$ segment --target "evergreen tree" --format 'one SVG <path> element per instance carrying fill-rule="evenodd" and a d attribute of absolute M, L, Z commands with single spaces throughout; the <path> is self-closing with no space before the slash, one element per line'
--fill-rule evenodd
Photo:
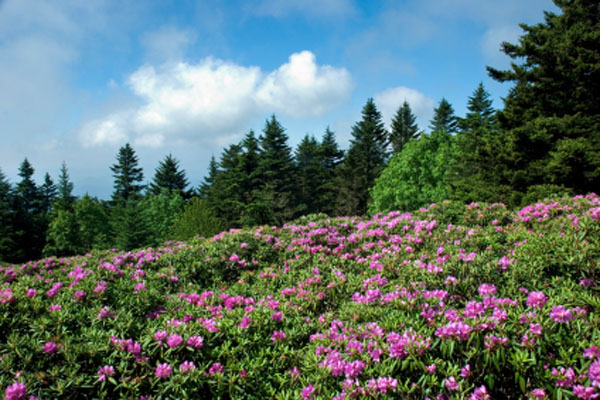
<path fill-rule="evenodd" d="M 295 214 L 293 193 L 294 189 L 294 168 L 291 150 L 287 143 L 288 138 L 283 127 L 279 123 L 273 114 L 270 120 L 267 120 L 263 132 L 259 139 L 260 143 L 260 161 L 257 172 L 261 183 L 261 192 L 257 197 L 262 209 L 268 208 L 271 215 L 266 215 L 262 223 L 275 224 L 279 225 L 292 218 Z"/>
<path fill-rule="evenodd" d="M 306 135 L 299 144 L 295 152 L 296 174 L 296 196 L 298 204 L 297 213 L 304 215 L 318 212 L 319 191 L 320 185 L 319 179 L 324 176 L 323 169 L 323 164 L 320 155 L 320 146 L 316 139 L 312 136 Z"/>
<path fill-rule="evenodd" d="M 362 120 L 352 127 L 352 137 L 350 147 L 343 162 L 341 173 L 342 180 L 338 201 L 338 214 L 355 215 L 366 215 L 368 203 L 370 199 L 369 190 L 385 166 L 387 155 L 386 147 L 388 142 L 388 135 L 383 123 L 381 114 L 377 109 L 372 99 L 368 99 L 362 111 Z"/>
<path fill-rule="evenodd" d="M 138 167 L 138 159 L 133 148 L 127 143 L 125 146 L 121 147 L 117 156 L 117 163 L 110 167 L 115 179 L 114 190 L 112 197 L 113 203 L 123 205 L 129 200 L 139 198 L 142 190 L 144 186 L 140 183 L 143 179 L 143 175 L 142 168 Z"/>
<path fill-rule="evenodd" d="M 185 170 L 179 170 L 179 162 L 169 154 L 159 164 L 155 171 L 153 181 L 150 185 L 149 192 L 152 194 L 157 195 L 161 193 L 164 188 L 170 192 L 178 190 L 185 199 L 191 195 L 185 190 L 189 184 L 188 179 L 187 181 Z"/>
<path fill-rule="evenodd" d="M 460 131 L 457 135 L 457 144 L 461 155 L 456 160 L 448 177 L 449 184 L 452 189 L 452 198 L 468 203 L 476 201 L 496 202 L 494 201 L 509 202 L 511 189 L 503 184 L 498 178 L 498 172 L 501 167 L 498 163 L 496 156 L 501 145 L 495 110 L 492 107 L 492 100 L 481 82 L 469 98 L 467 107 L 469 111 L 464 119 L 459 120 Z"/>
<path fill-rule="evenodd" d="M 37 259 L 40 258 L 45 243 L 45 230 L 42 206 L 42 201 L 39 189 L 33 179 L 34 169 L 26 157 L 20 166 L 18 174 L 21 178 L 15 189 L 15 193 L 13 207 L 15 211 L 15 251 L 13 254 L 14 261 L 18 262 Z"/>
<path fill-rule="evenodd" d="M 13 259 L 13 248 L 14 244 L 13 240 L 14 230 L 14 223 L 12 189 L 2 170 L 0 168 L 0 261 L 7 261 Z"/>
<path fill-rule="evenodd" d="M 206 199 L 208 196 L 211 188 L 215 182 L 217 175 L 219 171 L 219 164 L 215 159 L 214 154 L 211 158 L 209 165 L 208 174 L 204 179 L 204 182 L 200 186 L 198 192 L 200 198 Z"/>
<path fill-rule="evenodd" d="M 129 200 L 116 206 L 111 213 L 110 225 L 112 229 L 113 237 L 113 245 L 118 249 L 127 251 L 136 248 L 150 245 L 151 239 L 149 239 L 149 228 L 144 213 L 143 203 L 138 199 L 133 196 Z"/>
<path fill-rule="evenodd" d="M 50 176 L 47 172 L 44 177 L 44 183 L 40 187 L 41 212 L 45 214 L 49 214 L 57 194 L 57 188 Z"/>
<path fill-rule="evenodd" d="M 600 190 L 600 103 L 597 98 L 600 91 L 600 13 L 597 1 L 585 0 L 554 0 L 555 5 L 562 10 L 560 14 L 545 12 L 545 22 L 533 26 L 521 24 L 524 33 L 517 44 L 503 42 L 502 51 L 515 61 L 511 65 L 511 69 L 503 71 L 488 67 L 490 76 L 500 82 L 515 82 L 504 101 L 504 108 L 498 117 L 503 134 L 497 158 L 502 167 L 498 178 L 515 190 L 515 201 L 530 188 L 538 194 L 540 186 L 547 186 L 553 190 L 568 187 L 579 193 Z"/>
<path fill-rule="evenodd" d="M 71 210 L 76 200 L 72 193 L 74 188 L 74 184 L 70 180 L 66 164 L 63 160 L 57 186 L 57 194 L 55 203 L 54 207 L 58 209 L 67 210 Z"/>
<path fill-rule="evenodd" d="M 261 187 L 259 172 L 260 154 L 260 148 L 258 140 L 252 130 L 245 136 L 241 144 L 243 150 L 240 156 L 240 163 L 239 167 L 242 176 L 240 189 L 241 193 L 241 200 L 243 204 L 240 219 L 241 226 L 252 226 L 260 224 L 266 219 L 264 213 L 261 203 L 257 201 Z"/>
<path fill-rule="evenodd" d="M 451 104 L 444 98 L 442 98 L 438 105 L 434 110 L 434 116 L 430 123 L 431 132 L 439 131 L 443 130 L 449 133 L 456 133 L 458 126 L 458 122 L 456 117 L 454 114 L 454 110 Z"/>
<path fill-rule="evenodd" d="M 332 216 L 335 214 L 336 207 L 336 197 L 339 190 L 340 181 L 339 176 L 339 168 L 344 156 L 344 152 L 339 148 L 335 138 L 335 134 L 327 127 L 319 147 L 319 156 L 322 166 L 320 170 L 321 174 L 315 180 L 318 186 L 318 197 L 317 210 Z"/>
<path fill-rule="evenodd" d="M 211 187 L 207 199 L 210 206 L 214 211 L 219 219 L 221 219 L 227 228 L 236 226 L 240 226 L 240 218 L 243 207 L 243 201 L 241 195 L 241 188 L 243 177 L 240 168 L 240 155 L 242 151 L 242 147 L 238 144 L 232 144 L 223 150 L 219 163 L 220 169 L 216 176 L 215 181 Z"/>
<path fill-rule="evenodd" d="M 400 152 L 405 144 L 410 140 L 418 137 L 420 133 L 416 121 L 416 117 L 413 113 L 407 101 L 404 101 L 401 107 L 400 106 L 392 120 L 390 136 L 391 145 L 394 153 Z"/>

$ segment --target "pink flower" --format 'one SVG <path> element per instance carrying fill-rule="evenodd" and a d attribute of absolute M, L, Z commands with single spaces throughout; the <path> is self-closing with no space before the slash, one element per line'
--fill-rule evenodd
<path fill-rule="evenodd" d="M 187 375 L 190 371 L 192 371 L 196 370 L 196 367 L 194 363 L 190 361 L 184 361 L 180 366 L 180 371 L 181 371 L 183 375 Z"/>
<path fill-rule="evenodd" d="M 453 375 L 450 377 L 444 380 L 444 384 L 448 390 L 454 391 L 459 389 L 459 385 Z"/>
<path fill-rule="evenodd" d="M 212 364 L 212 365 L 209 369 L 209 374 L 212 375 L 219 373 L 223 373 L 224 369 L 222 365 L 220 363 L 216 362 Z"/>
<path fill-rule="evenodd" d="M 160 330 L 160 331 L 155 332 L 154 336 L 155 340 L 162 344 L 162 341 L 168 336 L 168 332 L 164 330 Z"/>
<path fill-rule="evenodd" d="M 530 292 L 526 301 L 527 306 L 535 308 L 542 308 L 546 303 L 548 299 L 547 296 L 545 296 L 543 292 Z"/>
<path fill-rule="evenodd" d="M 198 349 L 202 347 L 203 345 L 203 340 L 201 336 L 191 336 L 187 341 L 187 345 L 195 349 Z"/>
<path fill-rule="evenodd" d="M 296 378 L 300 375 L 300 371 L 297 367 L 293 367 L 293 368 L 289 370 L 290 377 L 295 379 Z"/>
<path fill-rule="evenodd" d="M 544 389 L 538 388 L 533 390 L 532 390 L 529 395 L 529 399 L 534 400 L 543 400 L 547 398 L 546 391 L 545 393 Z"/>
<path fill-rule="evenodd" d="M 479 294 L 483 296 L 487 296 L 492 294 L 495 293 L 497 289 L 496 288 L 493 284 L 489 284 L 483 283 L 485 284 L 481 284 L 478 289 Z"/>
<path fill-rule="evenodd" d="M 272 314 L 272 319 L 277 322 L 281 322 L 283 320 L 283 316 L 282 312 L 279 311 Z"/>
<path fill-rule="evenodd" d="M 249 328 L 250 324 L 252 321 L 253 320 L 249 317 L 243 317 L 241 321 L 238 325 L 238 327 L 242 329 L 246 329 Z"/>
<path fill-rule="evenodd" d="M 282 331 L 274 331 L 272 335 L 272 341 L 275 342 L 280 341 L 285 339 L 286 337 L 285 333 Z"/>
<path fill-rule="evenodd" d="M 26 292 L 26 296 L 30 298 L 34 298 L 36 296 L 37 292 L 35 289 L 31 288 L 28 288 Z"/>
<path fill-rule="evenodd" d="M 105 366 L 99 369 L 98 372 L 98 381 L 103 382 L 101 381 L 105 381 L 108 377 L 113 377 L 115 372 L 113 367 L 109 365 L 105 365 Z"/>
<path fill-rule="evenodd" d="M 145 282 L 141 282 L 137 284 L 136 285 L 134 289 L 134 293 L 136 294 L 140 292 L 141 291 L 145 291 L 146 289 Z"/>
<path fill-rule="evenodd" d="M 172 369 L 168 363 L 162 363 L 157 366 L 155 370 L 155 376 L 158 378 L 166 378 L 171 374 L 172 370 Z"/>
<path fill-rule="evenodd" d="M 97 315 L 97 318 L 101 320 L 107 318 L 114 318 L 114 316 L 112 312 L 109 307 L 105 306 L 106 307 L 102 307 Z"/>
<path fill-rule="evenodd" d="M 247 374 L 246 370 L 242 369 L 240 372 L 240 376 L 242 379 L 246 379 L 247 378 Z"/>
<path fill-rule="evenodd" d="M 57 349 L 57 344 L 51 341 L 50 342 L 46 342 L 43 347 L 43 351 L 47 354 L 51 354 L 55 353 Z"/>
<path fill-rule="evenodd" d="M 588 370 L 588 377 L 592 382 L 593 386 L 595 386 L 600 388 L 600 360 L 595 360 L 590 366 Z"/>
<path fill-rule="evenodd" d="M 25 398 L 27 389 L 25 384 L 21 382 L 16 382 L 6 388 L 5 393 L 5 399 L 8 400 L 21 400 Z"/>
<path fill-rule="evenodd" d="M 177 347 L 183 343 L 183 340 L 181 336 L 177 334 L 171 334 L 167 339 L 167 345 L 171 348 Z"/>
<path fill-rule="evenodd" d="M 62 309 L 61 305 L 57 304 L 55 305 L 51 305 L 49 306 L 49 310 L 50 312 L 59 311 Z"/>
<path fill-rule="evenodd" d="M 591 400 L 600 397 L 600 393 L 594 393 L 595 391 L 593 386 L 589 386 L 585 387 L 581 385 L 577 385 L 573 387 L 573 394 L 577 396 L 579 398 L 585 400 Z"/>
<path fill-rule="evenodd" d="M 86 292 L 81 290 L 79 290 L 74 293 L 74 300 L 75 302 L 79 302 L 85 299 L 86 295 Z"/>
<path fill-rule="evenodd" d="M 471 369 L 469 364 L 466 364 L 464 368 L 461 369 L 461 377 L 466 379 L 467 378 L 469 377 Z"/>
<path fill-rule="evenodd" d="M 315 392 L 314 386 L 311 384 L 302 389 L 301 395 L 303 400 L 307 400 L 313 397 L 313 396 Z"/>
<path fill-rule="evenodd" d="M 550 313 L 550 318 L 554 321 L 560 323 L 566 323 L 573 319 L 574 317 L 571 312 L 571 310 L 567 309 L 564 306 L 561 305 L 553 307 Z"/>
<path fill-rule="evenodd" d="M 487 392 L 487 390 L 485 386 L 480 386 L 482 387 L 477 388 L 469 398 L 469 400 L 489 400 L 490 398 Z"/>

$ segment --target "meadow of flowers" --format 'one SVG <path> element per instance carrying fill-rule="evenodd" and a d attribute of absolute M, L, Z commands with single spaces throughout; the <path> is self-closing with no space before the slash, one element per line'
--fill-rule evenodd
<path fill-rule="evenodd" d="M 65 259 L 50 259 L 0 267 L 0 390 L 5 399 L 107 398 L 156 399 L 178 398 L 335 399 L 370 398 L 429 399 L 600 399 L 600 196 L 592 195 L 544 201 L 515 211 L 508 210 L 501 204 L 472 204 L 465 206 L 445 201 L 411 213 L 394 212 L 369 218 L 308 216 L 281 227 L 260 227 L 249 230 L 233 230 L 208 238 L 125 253 L 112 251 Z"/>

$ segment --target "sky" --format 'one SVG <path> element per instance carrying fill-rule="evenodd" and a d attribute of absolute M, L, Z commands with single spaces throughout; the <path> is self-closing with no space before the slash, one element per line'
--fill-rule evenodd
<path fill-rule="evenodd" d="M 112 166 L 120 147 L 129 142 L 135 150 L 146 182 L 150 182 L 160 161 L 171 153 L 180 163 L 194 188 L 203 181 L 212 154 L 218 159 L 224 146 L 237 142 L 252 129 L 260 135 L 266 120 L 274 113 L 289 137 L 289 144 L 294 148 L 307 133 L 320 139 L 329 125 L 342 148 L 348 149 L 352 125 L 361 119 L 361 110 L 368 98 L 373 98 L 387 125 L 402 102 L 408 100 L 420 128 L 427 130 L 435 106 L 444 97 L 452 104 L 458 117 L 465 115 L 468 98 L 482 81 L 498 109 L 512 84 L 495 82 L 488 77 L 485 66 L 507 69 L 511 60 L 499 50 L 501 41 L 516 42 L 523 32 L 518 23 L 535 24 L 543 21 L 543 11 L 559 12 L 551 0 L 387 0 L 375 1 L 343 0 L 144 0 L 0 0 L 0 168 L 12 183 L 18 182 L 18 167 L 26 157 L 36 170 L 34 177 L 39 184 L 47 171 L 56 182 L 63 160 L 75 185 L 74 193 L 109 199 L 113 189 Z"/>

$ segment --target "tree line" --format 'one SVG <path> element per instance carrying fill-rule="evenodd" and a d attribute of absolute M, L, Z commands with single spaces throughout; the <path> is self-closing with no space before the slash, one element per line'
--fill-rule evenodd
<path fill-rule="evenodd" d="M 436 105 L 427 133 L 418 127 L 410 106 L 406 101 L 397 109 L 388 132 L 373 99 L 368 99 L 362 110 L 361 120 L 352 125 L 350 146 L 346 151 L 341 150 L 332 131 L 328 127 L 320 139 L 307 134 L 294 150 L 289 146 L 287 133 L 274 115 L 267 120 L 260 136 L 251 131 L 238 143 L 227 146 L 218 159 L 212 157 L 206 178 L 198 188 L 191 188 L 185 172 L 172 155 L 166 156 L 156 169 L 152 182 L 145 187 L 134 149 L 128 143 L 121 148 L 111 169 L 114 177 L 114 190 L 111 199 L 106 201 L 86 195 L 76 199 L 72 194 L 73 186 L 64 162 L 56 185 L 47 173 L 39 186 L 32 180 L 33 168 L 25 158 L 19 169 L 20 181 L 12 186 L 0 170 L 0 259 L 7 261 L 24 261 L 44 255 L 69 255 L 102 248 L 128 249 L 157 244 L 170 239 L 186 239 L 197 234 L 209 235 L 228 228 L 268 224 L 280 225 L 299 216 L 314 213 L 333 215 L 361 215 L 398 209 L 409 211 L 441 200 L 500 202 L 515 206 L 555 194 L 585 193 L 598 190 L 600 185 L 600 116 L 597 95 L 600 91 L 600 23 L 597 3 L 584 0 L 556 1 L 563 14 L 545 13 L 545 22 L 533 26 L 521 25 L 524 32 L 517 44 L 503 43 L 501 50 L 514 60 L 510 70 L 503 71 L 488 67 L 489 76 L 500 82 L 514 82 L 501 110 L 496 110 L 483 84 L 479 84 L 468 99 L 466 116 L 457 117 L 450 103 L 444 98 Z"/>

